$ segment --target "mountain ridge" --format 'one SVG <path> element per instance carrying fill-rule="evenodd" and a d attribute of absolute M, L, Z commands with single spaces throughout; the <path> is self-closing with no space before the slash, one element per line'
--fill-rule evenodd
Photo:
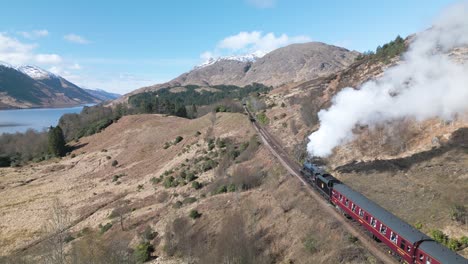
<path fill-rule="evenodd" d="M 28 108 L 37 107 L 62 107 L 73 106 L 92 103 L 93 104 L 102 102 L 103 100 L 89 93 L 80 87 L 62 77 L 36 66 L 26 65 L 15 67 L 7 63 L 0 63 L 0 109 Z"/>
<path fill-rule="evenodd" d="M 268 86 L 278 87 L 286 83 L 306 81 L 331 74 L 343 69 L 350 65 L 360 53 L 324 43 L 320 42 L 306 42 L 308 43 L 293 44 L 271 51 L 263 56 L 259 56 L 253 60 L 235 60 L 236 56 L 225 57 L 216 59 L 213 63 L 208 63 L 194 68 L 165 83 L 157 84 L 137 89 L 123 96 L 118 102 L 126 101 L 129 96 L 143 92 L 154 91 L 163 88 L 193 84 L 194 85 L 228 85 L 245 86 L 254 83 L 261 83 Z"/>

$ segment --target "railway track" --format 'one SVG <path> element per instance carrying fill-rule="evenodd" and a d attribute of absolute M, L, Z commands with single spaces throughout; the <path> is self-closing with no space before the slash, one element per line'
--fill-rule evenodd
<path fill-rule="evenodd" d="M 380 245 L 373 240 L 360 225 L 347 219 L 341 214 L 329 203 L 320 195 L 316 191 L 303 177 L 300 172 L 301 168 L 299 164 L 289 157 L 289 155 L 281 146 L 277 139 L 273 136 L 264 128 L 257 123 L 248 109 L 244 107 L 247 114 L 252 122 L 251 122 L 261 139 L 270 151 L 278 160 L 289 173 L 301 181 L 309 193 L 317 202 L 322 208 L 326 212 L 334 218 L 352 235 L 358 238 L 361 243 L 377 258 L 384 263 L 392 264 L 397 263 L 397 260 L 390 255 L 384 245 Z"/>

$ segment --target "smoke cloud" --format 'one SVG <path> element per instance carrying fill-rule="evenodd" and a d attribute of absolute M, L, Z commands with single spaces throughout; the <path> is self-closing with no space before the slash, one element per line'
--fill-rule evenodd
<path fill-rule="evenodd" d="M 445 119 L 452 119 L 456 113 L 462 113 L 468 110 L 468 66 L 453 62 L 446 53 L 456 47 L 468 45 L 468 2 L 464 1 L 448 8 L 435 19 L 433 25 L 430 29 L 418 34 L 403 57 L 403 61 L 398 65 L 388 69 L 380 79 L 367 82 L 358 90 L 349 87 L 342 90 L 333 98 L 331 107 L 318 113 L 321 125 L 320 129 L 310 135 L 307 148 L 310 155 L 324 157 L 330 155 L 334 147 L 352 140 L 353 136 L 352 129 L 357 125 L 370 125 L 407 117 L 412 117 L 419 121 L 434 117 L 439 117 Z"/>

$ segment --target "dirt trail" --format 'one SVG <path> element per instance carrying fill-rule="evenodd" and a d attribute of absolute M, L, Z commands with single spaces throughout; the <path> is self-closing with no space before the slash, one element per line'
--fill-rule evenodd
<path fill-rule="evenodd" d="M 395 259 L 384 251 L 384 248 L 378 245 L 361 229 L 346 219 L 339 213 L 325 200 L 303 179 L 300 170 L 300 166 L 290 158 L 288 154 L 281 146 L 281 145 L 269 132 L 254 121 L 252 124 L 259 135 L 263 142 L 284 167 L 289 172 L 300 180 L 309 192 L 312 197 L 316 200 L 321 207 L 344 226 L 349 233 L 358 238 L 361 243 L 376 257 L 385 263 L 398 263 Z M 250 112 L 246 109 L 247 112 L 250 116 Z"/>

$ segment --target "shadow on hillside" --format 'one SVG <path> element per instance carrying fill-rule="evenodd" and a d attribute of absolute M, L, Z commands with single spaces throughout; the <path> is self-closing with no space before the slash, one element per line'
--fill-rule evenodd
<path fill-rule="evenodd" d="M 68 151 L 71 152 L 77 150 L 86 146 L 87 145 L 89 144 L 87 143 L 81 143 L 83 144 L 79 144 L 71 146 L 68 147 Z"/>
<path fill-rule="evenodd" d="M 468 128 L 460 128 L 453 133 L 449 142 L 444 145 L 443 146 L 426 151 L 418 153 L 408 157 L 385 160 L 378 160 L 363 162 L 356 162 L 356 161 L 337 167 L 335 170 L 342 173 L 361 172 L 368 172 L 375 171 L 379 172 L 408 170 L 414 165 L 441 156 L 451 150 L 460 149 L 468 153 Z"/>

